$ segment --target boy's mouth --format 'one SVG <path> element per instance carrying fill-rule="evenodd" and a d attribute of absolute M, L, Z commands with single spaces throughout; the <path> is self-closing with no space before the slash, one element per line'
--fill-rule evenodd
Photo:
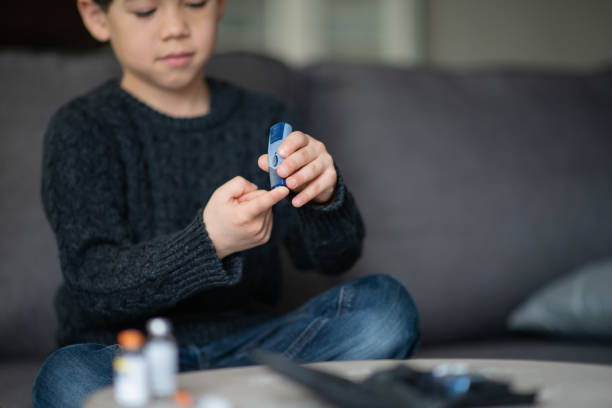
<path fill-rule="evenodd" d="M 186 65 L 190 63 L 193 57 L 194 53 L 192 52 L 181 52 L 177 53 L 171 53 L 157 59 L 173 67 L 182 66 Z"/>

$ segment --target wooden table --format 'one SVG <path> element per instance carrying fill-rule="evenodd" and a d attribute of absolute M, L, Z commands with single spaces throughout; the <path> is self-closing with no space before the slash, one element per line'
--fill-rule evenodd
<path fill-rule="evenodd" d="M 406 364 L 417 369 L 431 369 L 439 364 L 458 363 L 467 364 L 470 369 L 497 379 L 509 381 L 516 391 L 529 391 L 538 390 L 537 407 L 565 407 L 569 408 L 612 407 L 612 366 L 587 364 L 514 360 L 460 359 L 415 359 L 404 361 L 388 360 L 315 363 L 308 366 L 342 375 L 350 379 L 359 380 L 378 370 L 392 367 L 398 364 Z M 192 393 L 195 399 L 210 392 L 223 396 L 233 403 L 234 408 L 256 407 L 277 408 L 303 408 L 332 407 L 306 389 L 261 366 L 246 367 L 192 372 L 179 375 L 179 387 Z M 107 387 L 91 395 L 84 408 L 98 408 L 119 407 L 114 401 L 112 387 Z M 150 403 L 150 407 L 163 408 L 176 407 L 171 401 L 157 400 Z"/>

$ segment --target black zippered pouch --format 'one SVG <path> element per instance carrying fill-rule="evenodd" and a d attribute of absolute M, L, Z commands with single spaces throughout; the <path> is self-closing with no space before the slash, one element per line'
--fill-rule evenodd
<path fill-rule="evenodd" d="M 440 373 L 415 370 L 404 364 L 399 365 L 391 369 L 378 371 L 360 382 L 354 382 L 344 378 L 295 363 L 281 355 L 262 351 L 256 351 L 251 354 L 254 361 L 264 365 L 311 390 L 327 401 L 341 408 L 369 408 L 374 407 L 403 408 L 442 408 L 517 405 L 532 405 L 535 401 L 536 393 L 516 393 L 512 391 L 510 384 L 491 380 L 479 374 L 473 373 Z"/>

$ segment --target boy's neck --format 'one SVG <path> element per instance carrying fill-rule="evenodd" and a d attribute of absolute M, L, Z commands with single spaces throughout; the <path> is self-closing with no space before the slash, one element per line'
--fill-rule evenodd
<path fill-rule="evenodd" d="M 138 79 L 133 76 L 124 73 L 120 84 L 121 88 L 128 92 L 154 109 L 170 116 L 180 118 L 184 118 L 202 116 L 210 112 L 210 95 L 208 86 L 203 75 L 197 77 L 188 85 L 183 88 L 174 90 L 160 88 Z"/>

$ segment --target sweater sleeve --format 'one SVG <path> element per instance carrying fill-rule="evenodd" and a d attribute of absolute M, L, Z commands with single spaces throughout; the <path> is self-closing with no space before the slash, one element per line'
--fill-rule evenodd
<path fill-rule="evenodd" d="M 313 269 L 321 273 L 336 275 L 346 272 L 359 258 L 361 254 L 365 230 L 364 224 L 352 194 L 346 188 L 340 171 L 336 167 L 338 178 L 334 194 L 329 203 L 324 205 L 309 203 L 302 207 L 297 209 L 290 206 L 290 210 L 294 213 L 293 217 L 288 217 L 293 221 L 285 238 L 285 245 L 295 265 L 301 269 Z"/>
<path fill-rule="evenodd" d="M 118 146 L 113 143 L 113 136 L 85 114 L 74 109 L 63 109 L 53 118 L 45 136 L 43 164 L 42 198 L 45 212 L 56 237 L 65 284 L 85 314 L 94 321 L 114 322 L 142 317 L 170 307 L 198 292 L 208 288 L 233 285 L 240 281 L 242 274 L 242 257 L 238 254 L 230 256 L 221 261 L 217 256 L 202 219 L 202 209 L 193 215 L 192 221 L 179 230 L 150 240 L 140 241 L 132 233 L 127 219 L 126 180 Z"/>

